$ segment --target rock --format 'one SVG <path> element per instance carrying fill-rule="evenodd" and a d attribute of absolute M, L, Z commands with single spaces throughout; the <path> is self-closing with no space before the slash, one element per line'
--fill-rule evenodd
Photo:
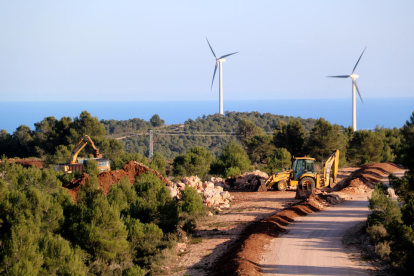
<path fill-rule="evenodd" d="M 177 199 L 181 199 L 181 193 L 187 185 L 196 189 L 198 193 L 202 194 L 203 199 L 203 203 L 209 207 L 219 206 L 223 205 L 228 206 L 231 199 L 230 193 L 226 191 L 224 194 L 224 189 L 225 183 L 223 179 L 218 177 L 211 177 L 209 181 L 201 182 L 200 178 L 196 176 L 192 176 L 188 177 L 184 177 L 181 182 L 176 183 L 169 186 L 170 194 Z"/>
<path fill-rule="evenodd" d="M 218 191 L 216 192 L 219 193 L 223 192 L 223 187 L 220 186 L 216 186 L 215 188 L 214 186 L 214 190 Z"/>
<path fill-rule="evenodd" d="M 211 198 L 206 198 L 205 201 L 206 206 L 208 207 L 212 207 L 214 203 L 214 199 L 210 197 Z"/>
<path fill-rule="evenodd" d="M 245 173 L 241 176 L 236 179 L 234 183 L 235 189 L 252 189 L 256 188 L 257 184 L 260 179 L 268 179 L 268 175 L 265 173 L 258 170 L 257 170 L 253 172 L 247 172 Z"/>
<path fill-rule="evenodd" d="M 177 197 L 178 191 L 179 190 L 175 189 L 171 184 L 171 186 L 167 186 L 167 188 L 170 192 L 170 193 L 173 198 Z"/>
<path fill-rule="evenodd" d="M 223 201 L 228 200 L 230 197 L 230 193 L 228 191 L 224 191 L 220 193 L 220 197 L 221 196 Z"/>
<path fill-rule="evenodd" d="M 186 249 L 186 244 L 184 243 L 177 243 L 176 248 L 176 252 L 184 252 Z"/>
<path fill-rule="evenodd" d="M 207 181 L 203 183 L 203 188 L 206 188 L 204 189 L 209 188 L 214 188 L 214 186 L 215 186 L 213 182 L 211 182 Z"/>
<path fill-rule="evenodd" d="M 176 183 L 177 186 L 180 191 L 183 191 L 184 190 L 186 185 L 184 184 L 186 183 L 180 182 Z"/>

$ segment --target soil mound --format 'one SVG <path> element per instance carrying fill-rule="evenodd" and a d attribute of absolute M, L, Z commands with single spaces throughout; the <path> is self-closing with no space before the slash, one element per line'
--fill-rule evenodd
<path fill-rule="evenodd" d="M 375 163 L 371 164 L 362 165 L 359 169 L 354 172 L 344 181 L 342 185 L 337 185 L 332 189 L 327 192 L 335 191 L 339 191 L 344 192 L 348 194 L 360 194 L 365 193 L 374 188 L 374 185 L 381 181 L 381 179 L 383 176 L 401 169 L 400 167 L 392 163 Z"/>
<path fill-rule="evenodd" d="M 25 159 L 8 159 L 9 163 L 15 162 L 13 163 L 19 164 L 26 168 L 28 168 L 32 166 L 32 165 L 38 168 L 43 168 L 43 161 L 39 160 Z M 0 163 L 2 162 L 0 159 Z"/>
<path fill-rule="evenodd" d="M 99 173 L 98 178 L 99 185 L 103 191 L 105 195 L 109 192 L 110 186 L 114 184 L 119 182 L 122 178 L 127 176 L 132 185 L 135 181 L 135 179 L 143 174 L 151 172 L 167 185 L 167 184 L 171 183 L 159 173 L 156 171 L 144 165 L 144 164 L 133 161 L 129 161 L 122 169 L 114 171 Z M 82 185 L 85 185 L 86 181 L 89 180 L 89 174 L 83 173 L 79 178 L 73 179 L 63 187 L 67 189 L 72 196 L 74 201 L 76 200 L 76 197 Z"/>
<path fill-rule="evenodd" d="M 326 206 L 338 204 L 342 202 L 349 197 L 347 194 L 357 194 L 364 193 L 373 188 L 375 184 L 379 182 L 383 176 L 401 169 L 400 167 L 392 163 L 376 163 L 361 166 L 361 168 L 352 173 L 349 177 L 331 189 L 327 189 L 317 194 L 312 194 L 307 198 L 295 205 L 281 211 L 256 223 L 245 229 L 239 238 L 234 242 L 232 247 L 216 261 L 214 275 L 260 275 L 260 267 L 256 261 L 263 250 L 263 247 L 269 243 L 271 239 L 280 235 L 280 233 L 286 232 L 285 226 L 292 222 L 297 217 L 321 210 Z M 334 193 L 339 191 L 341 196 Z"/>
<path fill-rule="evenodd" d="M 238 239 L 234 242 L 232 247 L 215 262 L 216 271 L 214 271 L 214 275 L 221 275 L 225 276 L 232 275 L 259 275 L 260 268 L 253 260 L 257 260 L 258 255 L 262 252 L 264 246 L 269 243 L 271 239 L 280 235 L 280 233 L 286 232 L 285 226 L 292 222 L 296 217 L 303 216 L 316 211 L 323 209 L 327 204 L 316 195 L 311 195 L 310 197 L 295 205 L 281 211 L 256 223 L 245 229 Z"/>

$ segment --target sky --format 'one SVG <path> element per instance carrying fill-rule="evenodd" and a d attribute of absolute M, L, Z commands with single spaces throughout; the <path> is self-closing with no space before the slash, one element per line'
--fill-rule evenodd
<path fill-rule="evenodd" d="M 362 98 L 414 97 L 413 67 L 414 63 L 414 0 L 386 1 L 377 0 L 365 1 L 304 1 L 242 1 L 238 0 L 220 1 L 103 1 L 40 1 L 0 1 L 0 102 L 15 101 L 98 101 L 185 100 L 194 101 L 218 99 L 218 74 L 211 91 L 211 84 L 215 61 L 206 41 L 207 36 L 217 56 L 240 51 L 223 62 L 223 91 L 225 100 L 310 99 L 351 98 L 351 79 L 330 79 L 325 76 L 350 74 L 364 48 L 367 48 L 355 72 L 361 76 L 357 81 Z"/>

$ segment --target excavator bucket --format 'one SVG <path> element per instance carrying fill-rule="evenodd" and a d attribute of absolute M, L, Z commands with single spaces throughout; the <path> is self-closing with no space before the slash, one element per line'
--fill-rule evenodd
<path fill-rule="evenodd" d="M 310 186 L 308 185 L 304 186 L 301 184 L 300 183 L 297 187 L 296 194 L 295 198 L 298 199 L 303 199 L 308 197 L 312 194 L 312 190 Z"/>
<path fill-rule="evenodd" d="M 265 182 L 267 182 L 263 179 L 259 179 L 257 183 L 256 190 L 258 192 L 266 192 L 267 190 L 267 188 Z"/>

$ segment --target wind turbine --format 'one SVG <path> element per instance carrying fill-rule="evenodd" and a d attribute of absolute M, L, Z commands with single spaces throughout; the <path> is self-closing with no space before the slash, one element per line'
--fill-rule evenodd
<path fill-rule="evenodd" d="M 327 77 L 338 78 L 349 78 L 349 76 L 352 80 L 352 122 L 353 130 L 355 131 L 357 130 L 356 117 L 356 94 L 355 90 L 357 91 L 362 103 L 363 103 L 363 101 L 358 88 L 356 81 L 356 80 L 360 76 L 354 73 L 361 58 L 366 49 L 366 47 L 365 47 L 352 72 L 350 75 L 330 76 Z"/>
<path fill-rule="evenodd" d="M 220 81 L 219 98 L 219 112 L 222 116 L 223 114 L 223 98 L 222 79 L 223 79 L 222 74 L 222 62 L 224 62 L 227 60 L 224 58 L 237 53 L 239 52 L 235 52 L 230 54 L 224 55 L 219 58 L 218 59 L 212 48 L 207 38 L 206 39 L 211 50 L 216 60 L 216 62 L 213 77 L 211 86 L 211 90 L 214 81 L 215 75 L 218 65 L 219 63 L 220 67 L 220 78 L 219 83 Z"/>

